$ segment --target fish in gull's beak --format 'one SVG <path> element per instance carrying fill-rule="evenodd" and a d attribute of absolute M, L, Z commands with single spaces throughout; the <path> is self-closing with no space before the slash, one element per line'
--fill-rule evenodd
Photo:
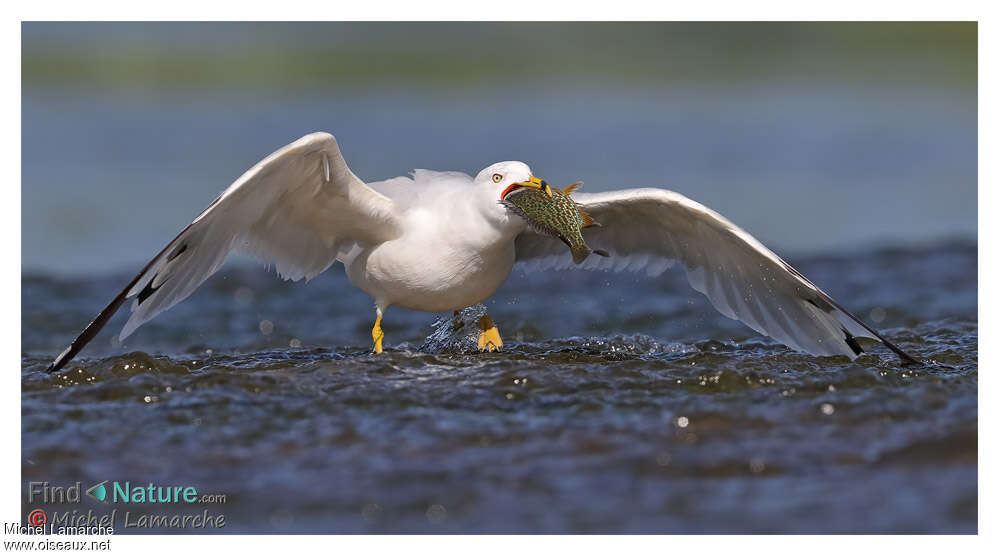
<path fill-rule="evenodd" d="M 532 175 L 528 181 L 514 183 L 504 189 L 500 196 L 501 200 L 505 199 L 506 195 L 515 190 L 522 187 L 538 189 L 545 192 L 550 197 L 554 196 L 548 183 Z"/>

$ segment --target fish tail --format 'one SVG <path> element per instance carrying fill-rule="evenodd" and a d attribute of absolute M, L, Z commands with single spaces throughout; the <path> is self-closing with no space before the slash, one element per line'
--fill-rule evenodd
<path fill-rule="evenodd" d="M 578 265 L 582 263 L 592 252 L 585 244 L 571 247 L 571 251 L 573 258 L 573 262 Z"/>
<path fill-rule="evenodd" d="M 584 261 L 590 254 L 596 254 L 603 257 L 610 257 L 609 253 L 605 250 L 599 249 L 591 250 L 585 243 L 571 248 L 574 263 L 578 265 Z"/>

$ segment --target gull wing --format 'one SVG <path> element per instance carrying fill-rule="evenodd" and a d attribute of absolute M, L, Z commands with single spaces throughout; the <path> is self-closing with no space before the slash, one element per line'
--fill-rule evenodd
<path fill-rule="evenodd" d="M 646 270 L 649 275 L 658 275 L 676 261 L 683 263 L 691 286 L 706 296 L 718 311 L 794 349 L 817 355 L 844 355 L 853 359 L 863 351 L 855 337 L 877 338 L 908 364 L 916 361 L 845 309 L 801 274 L 749 234 L 716 212 L 678 193 L 661 189 L 645 188 L 590 194 L 576 194 L 572 198 L 602 226 L 583 229 L 584 237 L 591 248 L 608 250 L 610 258 L 590 257 L 577 267 L 594 270 Z M 527 270 L 575 268 L 571 255 L 558 240 L 528 231 L 516 238 L 517 259 Z"/>
<path fill-rule="evenodd" d="M 145 267 L 50 366 L 49 373 L 58 370 L 95 336 L 126 299 L 132 299 L 131 314 L 120 335 L 123 340 L 142 324 L 186 298 L 224 263 L 230 251 L 238 248 L 274 265 L 283 278 L 292 280 L 311 279 L 331 266 L 341 249 L 352 244 L 376 244 L 399 236 L 399 227 L 393 201 L 370 188 L 353 174 L 344 160 L 335 138 L 331 134 L 318 132 L 307 135 L 269 155 L 242 175 L 155 257 Z"/>

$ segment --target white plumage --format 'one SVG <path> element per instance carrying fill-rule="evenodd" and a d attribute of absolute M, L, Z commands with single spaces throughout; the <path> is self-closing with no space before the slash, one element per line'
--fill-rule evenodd
<path fill-rule="evenodd" d="M 500 194 L 512 184 L 539 182 L 523 162 L 498 162 L 473 177 L 462 173 L 416 170 L 412 176 L 365 184 L 350 171 L 332 134 L 312 133 L 271 154 L 240 177 L 164 249 L 142 271 L 49 367 L 54 372 L 81 350 L 126 299 L 132 299 L 131 315 L 119 336 L 123 339 L 144 323 L 187 297 L 224 263 L 229 252 L 236 249 L 256 255 L 289 280 L 311 279 L 340 260 L 353 284 L 374 297 L 380 323 L 381 313 L 391 305 L 426 311 L 459 310 L 485 300 L 499 288 L 517 262 L 529 269 L 574 267 L 569 250 L 556 239 L 534 233 L 524 220 L 499 204 Z M 583 230 L 588 245 L 609 252 L 611 257 L 590 257 L 580 265 L 585 269 L 644 271 L 657 276 L 677 260 L 685 267 L 691 286 L 708 297 L 717 310 L 788 346 L 816 355 L 844 355 L 853 358 L 861 351 L 854 337 L 878 338 L 907 362 L 914 360 L 863 323 L 747 233 L 717 213 L 677 193 L 660 189 L 632 189 L 572 197 L 602 226 Z"/>
<path fill-rule="evenodd" d="M 675 260 L 683 264 L 691 286 L 708 297 L 715 308 L 727 317 L 741 321 L 760 333 L 769 336 L 790 347 L 816 355 L 845 355 L 852 358 L 857 355 L 846 336 L 875 337 L 874 333 L 847 312 L 839 308 L 832 299 L 749 234 L 712 210 L 675 192 L 659 189 L 633 189 L 603 193 L 574 195 L 575 199 L 602 227 L 585 230 L 588 245 L 610 252 L 609 258 L 588 257 L 581 265 L 585 269 L 645 271 L 652 276 L 662 274 Z M 517 258 L 534 268 L 561 269 L 573 266 L 571 257 L 559 243 L 545 236 L 524 233 L 516 240 Z"/>

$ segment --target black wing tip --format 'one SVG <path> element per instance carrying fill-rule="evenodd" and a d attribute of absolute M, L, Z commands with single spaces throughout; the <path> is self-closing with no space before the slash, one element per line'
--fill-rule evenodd
<path fill-rule="evenodd" d="M 65 365 L 65 361 L 58 364 L 54 363 L 51 364 L 43 371 L 47 374 L 53 374 L 59 372 Z"/>
<path fill-rule="evenodd" d="M 154 275 L 144 287 L 137 295 L 138 300 L 138 304 L 141 305 L 148 298 L 152 295 L 163 285 L 162 283 L 156 287 L 152 287 L 153 282 L 155 281 L 158 275 Z"/>
<path fill-rule="evenodd" d="M 913 357 L 878 333 L 874 333 L 881 342 L 898 357 L 902 366 L 907 366 L 916 365 L 923 366 L 925 363 Z M 854 336 L 844 328 L 842 328 L 845 337 L 845 341 L 855 355 L 859 355 L 865 351 L 859 344 Z"/>
<path fill-rule="evenodd" d="M 827 295 L 823 294 L 823 296 L 815 299 L 805 297 L 805 301 L 818 308 L 825 311 L 836 309 L 852 319 L 868 331 L 872 333 L 874 337 L 899 357 L 901 365 L 906 366 L 917 365 L 925 367 L 925 363 L 910 355 L 887 339 L 881 334 Z M 857 356 L 864 351 L 849 332 L 843 327 L 846 343 Z M 793 273 L 804 279 L 798 272 L 788 266 Z"/>
<path fill-rule="evenodd" d="M 834 307 L 826 301 L 820 298 L 806 298 L 805 301 L 817 308 L 827 313 L 833 311 Z"/>
<path fill-rule="evenodd" d="M 171 253 L 168 257 L 166 262 L 171 262 L 186 251 L 189 245 L 185 242 L 179 247 Z"/>
<path fill-rule="evenodd" d="M 52 363 L 47 366 L 44 372 L 50 374 L 56 372 L 62 368 L 76 353 L 73 348 L 72 344 L 54 359 Z"/>
<path fill-rule="evenodd" d="M 53 373 L 58 371 L 70 361 L 96 336 L 129 296 L 128 293 L 165 253 L 193 227 L 193 223 L 186 227 L 151 260 L 147 264 L 95 318 L 79 335 L 46 369 L 45 373 Z M 138 302 L 141 304 L 158 290 L 162 284 L 154 288 L 152 285 L 158 274 L 154 274 L 138 294 Z M 169 262 L 187 252 L 189 247 L 189 240 L 185 240 L 166 257 Z M 216 205 L 222 198 L 221 193 L 204 212 L 206 212 Z"/>
<path fill-rule="evenodd" d="M 844 339 L 849 348 L 853 351 L 854 355 L 859 355 L 864 352 L 863 348 L 859 344 L 856 339 L 845 327 L 841 327 L 842 333 L 843 331 L 845 337 Z"/>

